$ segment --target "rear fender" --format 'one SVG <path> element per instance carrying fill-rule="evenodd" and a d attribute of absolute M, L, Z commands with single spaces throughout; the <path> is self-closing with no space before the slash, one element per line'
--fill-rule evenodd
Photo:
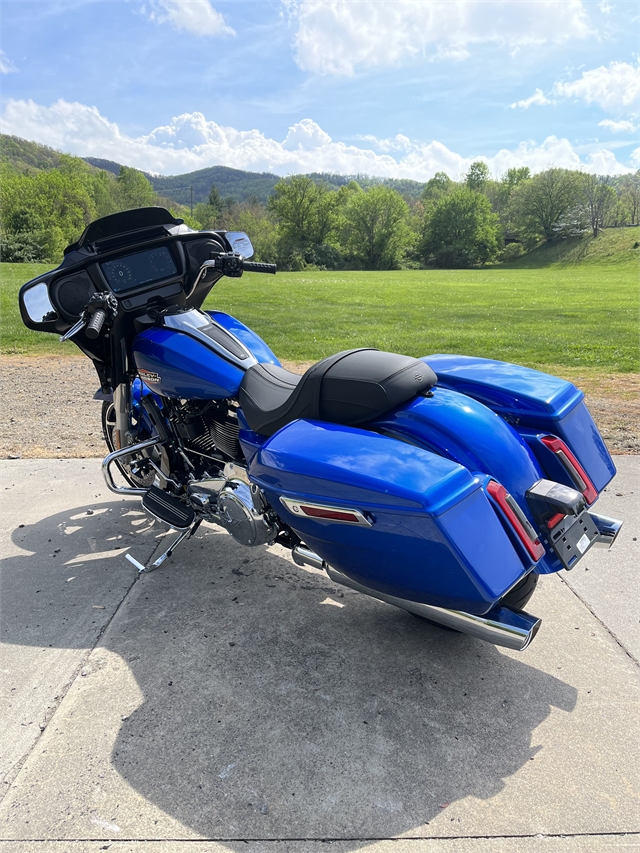
<path fill-rule="evenodd" d="M 415 444 L 454 461 L 477 474 L 486 485 L 487 476 L 496 480 L 511 494 L 534 527 L 535 522 L 526 498 L 526 491 L 544 475 L 534 454 L 526 441 L 514 428 L 485 405 L 470 397 L 446 388 L 436 387 L 432 397 L 418 397 L 368 425 L 368 427 Z M 536 564 L 534 571 L 543 574 L 556 572 L 563 566 L 549 549 Z"/>
<path fill-rule="evenodd" d="M 615 465 L 595 424 L 584 402 L 584 394 L 570 382 L 559 377 L 519 365 L 495 360 L 459 355 L 431 355 L 422 359 L 438 374 L 438 386 L 457 391 L 482 403 L 511 425 L 531 448 L 547 478 L 556 480 L 572 487 L 576 485 L 540 441 L 543 436 L 550 435 L 558 437 L 568 446 L 588 475 L 596 490 L 600 493 L 616 473 Z"/>
<path fill-rule="evenodd" d="M 527 489 L 542 476 L 538 463 L 527 444 L 510 425 L 481 403 L 463 394 L 443 388 L 435 388 L 432 397 L 418 397 L 371 423 L 367 427 L 411 441 L 456 462 L 471 471 L 491 475 L 513 495 L 532 522 L 525 497 Z"/>

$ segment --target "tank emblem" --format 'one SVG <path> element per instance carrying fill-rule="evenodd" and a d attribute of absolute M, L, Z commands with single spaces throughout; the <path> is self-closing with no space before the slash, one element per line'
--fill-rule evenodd
<path fill-rule="evenodd" d="M 156 372 L 149 371 L 144 369 L 139 369 L 139 375 L 143 382 L 148 383 L 160 383 L 161 379 L 160 375 Z"/>

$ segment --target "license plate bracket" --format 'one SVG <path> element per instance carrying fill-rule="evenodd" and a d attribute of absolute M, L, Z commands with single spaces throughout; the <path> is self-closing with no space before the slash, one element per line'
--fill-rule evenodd
<path fill-rule="evenodd" d="M 598 537 L 598 530 L 588 511 L 586 509 L 576 517 L 568 515 L 549 532 L 549 543 L 562 563 L 565 569 L 570 570 L 574 568 Z"/>

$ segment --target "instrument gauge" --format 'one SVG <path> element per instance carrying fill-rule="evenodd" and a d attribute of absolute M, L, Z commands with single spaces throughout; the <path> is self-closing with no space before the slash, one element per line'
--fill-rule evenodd
<path fill-rule="evenodd" d="M 132 283 L 133 279 L 132 271 L 126 263 L 120 262 L 116 262 L 109 265 L 109 271 L 108 273 L 110 282 L 115 289 L 120 290 L 126 287 Z"/>
<path fill-rule="evenodd" d="M 152 252 L 149 258 L 149 262 L 152 270 L 160 275 L 167 276 L 173 274 L 175 270 L 172 260 L 166 249 L 162 249 Z"/>

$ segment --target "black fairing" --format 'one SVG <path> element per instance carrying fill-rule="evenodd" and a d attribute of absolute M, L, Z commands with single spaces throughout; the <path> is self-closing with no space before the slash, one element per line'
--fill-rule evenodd
<path fill-rule="evenodd" d="M 92 294 L 111 289 L 101 267 L 104 262 L 126 258 L 130 254 L 166 246 L 171 254 L 177 273 L 159 281 L 134 287 L 129 291 L 117 294 L 120 307 L 113 328 L 96 340 L 90 340 L 82 330 L 73 337 L 74 342 L 95 364 L 103 390 L 125 380 L 131 361 L 129 347 L 136 333 L 153 322 L 147 312 L 152 304 L 155 309 L 172 306 L 199 308 L 209 292 L 221 276 L 217 271 L 208 270 L 206 276 L 198 276 L 203 262 L 231 249 L 222 232 L 196 232 L 162 208 L 152 207 L 127 211 L 101 218 L 90 224 L 77 242 L 67 247 L 61 265 L 21 287 L 19 302 L 23 322 L 30 329 L 63 335 L 75 324 Z M 39 322 L 32 320 L 26 311 L 23 296 L 27 289 L 41 283 L 46 283 L 55 314 Z"/>
<path fill-rule="evenodd" d="M 315 419 L 347 425 L 358 425 L 374 419 L 419 394 L 426 392 L 438 382 L 435 373 L 423 362 L 407 356 L 370 349 L 356 349 L 342 352 L 324 359 L 313 366 L 301 377 L 269 364 L 254 365 L 245 374 L 239 390 L 239 401 L 248 424 L 257 433 L 271 435 L 287 424 L 299 418 Z"/>

